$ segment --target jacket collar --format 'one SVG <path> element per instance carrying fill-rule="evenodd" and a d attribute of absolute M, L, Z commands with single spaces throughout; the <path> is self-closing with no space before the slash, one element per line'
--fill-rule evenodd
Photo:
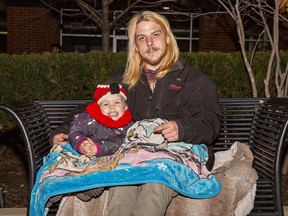
<path fill-rule="evenodd" d="M 170 70 L 164 77 L 164 78 L 167 77 L 173 78 L 179 81 L 182 79 L 177 77 L 180 77 L 184 69 L 185 61 L 183 58 L 180 58 L 178 62 L 175 64 L 173 66 Z M 146 76 L 143 70 L 141 76 L 143 80 L 144 76 L 146 80 Z"/>

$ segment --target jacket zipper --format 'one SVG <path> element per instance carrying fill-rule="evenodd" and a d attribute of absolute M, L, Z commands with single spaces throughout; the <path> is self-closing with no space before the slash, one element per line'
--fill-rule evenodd
<path fill-rule="evenodd" d="M 147 115 L 148 116 L 150 117 L 151 113 L 151 109 L 152 99 L 152 92 L 149 97 L 149 102 L 148 106 Z"/>

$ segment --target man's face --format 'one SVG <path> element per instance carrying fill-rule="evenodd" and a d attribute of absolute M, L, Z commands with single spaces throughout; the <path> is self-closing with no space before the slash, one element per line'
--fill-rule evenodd
<path fill-rule="evenodd" d="M 127 108 L 127 105 L 124 99 L 121 95 L 122 94 L 112 94 L 112 95 L 105 97 L 101 103 L 99 104 L 101 112 L 105 115 L 110 117 L 111 118 L 115 121 L 119 119 L 124 113 Z"/>
<path fill-rule="evenodd" d="M 135 35 L 136 49 L 139 53 L 144 63 L 145 68 L 155 70 L 156 68 L 157 70 L 160 65 L 162 60 L 166 53 L 168 40 L 160 25 L 152 21 L 142 21 L 137 24 L 136 29 Z"/>

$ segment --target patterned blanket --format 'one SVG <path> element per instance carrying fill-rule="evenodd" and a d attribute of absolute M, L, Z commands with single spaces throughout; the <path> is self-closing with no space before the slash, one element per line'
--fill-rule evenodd
<path fill-rule="evenodd" d="M 127 185 L 149 183 L 158 183 L 166 185 L 181 194 L 193 198 L 210 198 L 217 195 L 221 190 L 221 183 L 206 169 L 206 163 L 208 158 L 207 147 L 203 144 L 191 144 L 180 142 L 172 142 L 168 143 L 160 134 L 154 134 L 152 129 L 166 121 L 161 119 L 153 119 L 136 122 L 128 131 L 126 138 L 120 149 L 113 155 L 89 158 L 74 151 L 69 143 L 64 146 L 56 145 L 52 148 L 50 153 L 45 157 L 43 165 L 37 174 L 36 181 L 31 194 L 30 209 L 30 215 L 46 215 L 49 210 L 45 206 L 50 197 L 61 194 L 65 194 L 100 187 L 123 185 Z"/>

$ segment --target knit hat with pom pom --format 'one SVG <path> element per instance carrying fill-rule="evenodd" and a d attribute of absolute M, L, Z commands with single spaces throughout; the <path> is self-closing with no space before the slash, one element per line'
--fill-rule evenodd
<path fill-rule="evenodd" d="M 109 85 L 97 85 L 97 87 L 94 93 L 94 101 L 98 103 L 99 104 L 103 101 L 105 97 L 110 96 L 108 95 L 116 94 L 120 93 L 121 95 L 125 100 L 125 101 L 127 100 L 126 93 L 125 89 L 122 86 L 122 85 L 116 83 L 112 83 Z"/>

